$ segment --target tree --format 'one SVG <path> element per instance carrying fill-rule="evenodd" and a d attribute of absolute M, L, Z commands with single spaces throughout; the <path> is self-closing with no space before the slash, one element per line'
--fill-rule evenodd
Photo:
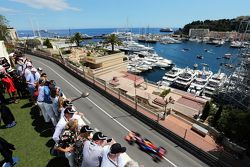
<path fill-rule="evenodd" d="M 121 42 L 117 36 L 118 35 L 112 34 L 110 35 L 106 38 L 105 43 L 110 43 L 112 47 L 112 54 L 114 51 L 114 45 L 116 44 L 120 45 L 121 43 Z"/>
<path fill-rule="evenodd" d="M 41 41 L 37 39 L 27 39 L 26 42 L 27 47 L 34 48 L 38 46 L 39 45 L 41 45 Z"/>
<path fill-rule="evenodd" d="M 5 17 L 5 16 L 0 15 L 0 40 L 5 40 L 5 36 L 6 36 L 8 29 L 7 31 L 8 25 L 8 21 Z"/>
<path fill-rule="evenodd" d="M 223 110 L 223 106 L 221 106 L 223 105 L 219 106 L 219 108 L 216 112 L 214 116 L 214 118 L 212 122 L 212 124 L 215 128 L 217 125 L 217 123 L 221 116 L 221 114 Z"/>
<path fill-rule="evenodd" d="M 46 39 L 43 43 L 44 46 L 47 46 L 47 48 L 53 48 L 52 44 L 51 44 L 49 39 L 47 37 Z"/>
<path fill-rule="evenodd" d="M 209 101 L 207 102 L 206 103 L 203 110 L 202 114 L 201 119 L 204 120 L 208 117 L 210 110 L 211 107 L 209 106 L 211 105 Z"/>
<path fill-rule="evenodd" d="M 83 41 L 83 37 L 82 36 L 78 31 L 77 33 L 75 33 L 73 37 L 71 39 L 72 44 L 74 42 L 75 42 L 79 48 L 81 42 Z"/>

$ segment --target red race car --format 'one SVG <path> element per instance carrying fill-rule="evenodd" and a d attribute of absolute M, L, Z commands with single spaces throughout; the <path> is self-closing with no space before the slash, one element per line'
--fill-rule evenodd
<path fill-rule="evenodd" d="M 152 142 L 145 138 L 143 139 L 139 133 L 132 131 L 131 132 L 130 131 L 126 137 L 125 135 L 125 140 L 128 141 L 129 144 L 133 145 L 135 142 L 139 147 L 140 149 L 146 152 L 150 155 L 151 155 L 154 161 L 157 162 L 161 161 L 161 160 L 164 156 L 166 153 L 166 149 L 160 146 L 161 147 L 158 147 L 152 143 Z"/>

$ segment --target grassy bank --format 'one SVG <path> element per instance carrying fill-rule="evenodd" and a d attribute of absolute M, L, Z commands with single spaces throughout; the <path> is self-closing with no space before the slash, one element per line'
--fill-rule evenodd
<path fill-rule="evenodd" d="M 55 159 L 49 153 L 50 148 L 53 143 L 51 140 L 51 136 L 53 132 L 52 124 L 45 124 L 42 117 L 40 116 L 36 106 L 32 106 L 27 99 L 23 99 L 17 104 L 11 104 L 7 105 L 11 110 L 16 119 L 17 125 L 14 127 L 5 129 L 2 122 L 0 130 L 0 136 L 7 140 L 9 142 L 15 145 L 16 149 L 14 152 L 14 156 L 18 156 L 20 160 L 16 166 L 24 167 L 42 167 L 49 166 L 51 159 Z M 4 159 L 0 155 L 0 160 Z"/>

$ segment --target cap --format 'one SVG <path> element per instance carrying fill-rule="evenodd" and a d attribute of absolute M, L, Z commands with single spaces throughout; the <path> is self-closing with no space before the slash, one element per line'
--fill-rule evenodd
<path fill-rule="evenodd" d="M 114 143 L 110 148 L 110 153 L 113 154 L 122 153 L 126 152 L 126 147 L 122 147 L 119 143 Z"/>
<path fill-rule="evenodd" d="M 67 100 L 66 99 L 63 103 L 63 107 L 73 106 L 73 103 L 71 101 Z"/>
<path fill-rule="evenodd" d="M 43 69 L 40 67 L 37 68 L 38 71 L 42 71 Z"/>
<path fill-rule="evenodd" d="M 80 130 L 80 133 L 93 132 L 94 130 L 87 125 L 83 126 Z"/>
<path fill-rule="evenodd" d="M 64 114 L 69 113 L 69 114 L 73 114 L 77 111 L 71 107 L 67 107 L 66 109 L 65 107 Z"/>
<path fill-rule="evenodd" d="M 33 67 L 31 70 L 31 72 L 37 72 L 37 69 Z"/>
<path fill-rule="evenodd" d="M 32 66 L 31 62 L 27 62 L 26 66 L 28 67 L 32 67 Z"/>
<path fill-rule="evenodd" d="M 96 132 L 93 136 L 92 140 L 94 141 L 99 140 L 107 140 L 107 136 L 103 135 L 102 132 Z"/>

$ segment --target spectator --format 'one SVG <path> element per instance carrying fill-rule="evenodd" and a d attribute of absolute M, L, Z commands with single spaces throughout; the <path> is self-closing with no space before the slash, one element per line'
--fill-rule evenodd
<path fill-rule="evenodd" d="M 139 167 L 139 166 L 139 164 L 135 161 L 131 160 L 127 162 L 124 167 Z M 144 167 L 142 166 L 140 166 L 140 167 Z"/>
<path fill-rule="evenodd" d="M 32 75 L 33 74 L 36 85 L 37 84 L 40 78 L 40 74 L 38 73 L 36 68 L 33 67 L 31 70 Z"/>
<path fill-rule="evenodd" d="M 64 116 L 61 118 L 60 119 L 56 126 L 55 131 L 52 138 L 53 138 L 53 139 L 57 144 L 58 142 L 60 137 L 65 126 L 69 120 L 73 117 L 75 110 L 72 110 L 72 108 L 66 108 L 64 111 Z"/>
<path fill-rule="evenodd" d="M 11 68 L 11 66 L 7 59 L 5 57 L 1 57 L 0 59 L 0 63 L 3 68 L 5 68 L 5 72 L 6 71 L 10 68 Z"/>
<path fill-rule="evenodd" d="M 2 119 L 4 124 L 5 124 L 6 129 L 7 128 L 10 128 L 16 125 L 15 119 L 12 113 L 8 107 L 4 104 L 2 103 L 0 107 L 1 107 L 0 110 L 1 117 L 0 121 Z"/>
<path fill-rule="evenodd" d="M 68 159 L 70 167 L 74 167 L 74 146 L 75 140 L 77 136 L 77 130 L 78 126 L 77 124 L 77 120 L 73 119 L 75 120 L 70 120 L 66 125 L 61 137 L 59 141 L 56 145 L 56 149 L 60 151 L 65 153 L 65 157 Z"/>
<path fill-rule="evenodd" d="M 122 147 L 119 143 L 115 143 L 112 145 L 104 148 L 103 150 L 102 157 L 103 157 L 102 160 L 101 167 L 124 167 L 125 162 L 121 156 L 119 155 L 122 153 L 126 152 L 126 147 Z"/>
<path fill-rule="evenodd" d="M 24 92 L 22 91 L 23 87 L 21 86 L 23 86 L 21 77 L 18 75 L 16 70 L 12 69 L 10 70 L 8 70 L 9 75 L 13 78 L 13 82 L 15 87 L 17 91 L 17 93 L 19 97 L 20 98 L 24 96 Z"/>
<path fill-rule="evenodd" d="M 26 71 L 30 71 L 26 73 L 28 74 L 26 75 L 25 76 L 25 77 L 29 93 L 31 97 L 31 101 L 34 102 L 35 102 L 34 95 L 36 83 L 35 82 L 35 78 L 34 76 L 29 69 L 26 68 L 25 72 Z"/>
<path fill-rule="evenodd" d="M 85 141 L 90 140 L 91 136 L 91 132 L 93 132 L 93 128 L 92 130 L 88 125 L 83 126 L 80 130 L 80 132 L 77 138 L 75 145 L 75 149 L 74 154 L 75 152 L 74 159 L 74 163 L 75 167 L 81 167 L 83 155 L 83 146 Z"/>
<path fill-rule="evenodd" d="M 16 62 L 17 64 L 16 68 L 17 70 L 17 74 L 20 76 L 22 76 L 23 72 L 25 68 L 25 64 L 23 63 L 23 59 L 19 58 L 20 59 Z"/>
<path fill-rule="evenodd" d="M 77 110 L 76 109 L 73 105 L 73 104 L 70 99 L 65 99 L 63 102 L 62 106 L 59 110 L 60 114 L 60 118 L 61 118 L 63 117 L 65 108 L 72 108 L 73 110 Z M 85 115 L 81 112 L 76 111 L 74 114 L 73 118 L 76 119 L 78 119 L 79 129 L 84 125 L 86 124 L 82 121 L 82 120 L 81 118 Z"/>
<path fill-rule="evenodd" d="M 46 73 L 42 73 L 40 76 L 40 77 L 44 77 L 47 82 L 47 74 Z"/>
<path fill-rule="evenodd" d="M 38 67 L 37 70 L 40 75 L 42 74 L 43 70 L 41 67 Z"/>
<path fill-rule="evenodd" d="M 40 79 L 39 82 L 38 91 L 37 104 L 39 107 L 41 111 L 44 118 L 45 122 L 50 122 L 50 119 L 48 115 L 44 106 L 44 87 L 45 81 L 44 79 Z"/>
<path fill-rule="evenodd" d="M 33 66 L 31 62 L 27 62 L 26 64 L 26 68 L 23 70 L 23 74 L 25 78 L 27 78 L 27 77 L 31 72 L 31 70 Z M 28 79 L 26 79 L 26 80 L 27 80 Z"/>
<path fill-rule="evenodd" d="M 16 89 L 14 84 L 13 82 L 13 78 L 12 78 L 7 74 L 3 74 L 3 72 L 0 76 L 0 78 L 1 78 L 4 85 L 5 85 L 6 89 L 9 94 L 11 101 L 11 102 L 13 101 L 14 103 L 18 103 L 17 98 L 16 100 L 17 94 Z"/>
<path fill-rule="evenodd" d="M 70 103 L 72 102 L 68 99 L 65 99 L 63 102 L 62 107 L 58 110 L 60 110 L 60 117 L 61 119 L 64 115 L 64 111 L 66 109 L 64 108 L 73 107 L 73 103 Z"/>
<path fill-rule="evenodd" d="M 96 132 L 93 136 L 92 141 L 85 141 L 83 151 L 83 158 L 81 167 L 100 167 L 101 163 L 102 157 L 103 146 L 106 140 L 107 140 L 107 136 L 104 135 L 100 132 Z"/>
<path fill-rule="evenodd" d="M 59 113 L 59 102 L 60 92 L 60 88 L 56 86 L 55 87 L 51 87 L 51 96 L 53 108 L 53 111 L 57 113 L 57 115 L 61 115 Z"/>
<path fill-rule="evenodd" d="M 15 149 L 14 145 L 8 142 L 2 138 L 0 136 L 0 151 L 1 155 L 5 158 L 4 159 L 5 162 L 10 164 L 10 166 L 14 166 L 16 162 L 14 162 L 12 156 L 13 150 L 15 150 Z"/>
<path fill-rule="evenodd" d="M 58 125 L 57 124 L 57 119 L 53 110 L 52 99 L 51 101 L 50 94 L 49 84 L 50 84 L 47 80 L 47 82 L 45 82 L 44 89 L 44 100 L 43 102 L 45 103 L 43 103 L 46 113 L 50 118 L 54 126 Z"/>

